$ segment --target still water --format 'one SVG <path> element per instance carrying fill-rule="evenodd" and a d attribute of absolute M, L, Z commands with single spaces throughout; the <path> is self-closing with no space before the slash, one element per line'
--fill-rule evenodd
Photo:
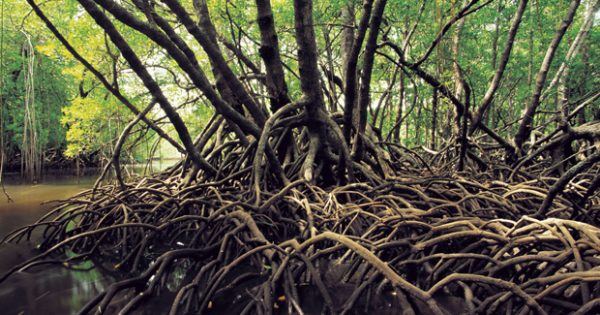
<path fill-rule="evenodd" d="M 2 314 L 68 314 L 74 312 L 102 289 L 105 284 L 96 270 L 85 272 L 74 272 L 58 266 L 45 266 L 42 270 L 38 268 L 15 274 L 0 284 L 0 308 Z M 13 200 L 9 202 L 7 196 L 0 190 L 0 236 L 4 237 L 9 232 L 24 225 L 33 223 L 49 210 L 57 203 L 52 200 L 65 199 L 91 187 L 96 177 L 95 172 L 81 176 L 65 172 L 52 172 L 45 174 L 39 184 L 32 184 L 22 180 L 15 174 L 6 174 L 3 180 L 6 193 Z M 17 245 L 11 244 L 0 245 L 0 273 L 3 274 L 16 264 L 35 255 L 33 248 L 34 244 L 21 243 Z"/>
<path fill-rule="evenodd" d="M 0 284 L 0 315 L 39 315 L 55 315 L 76 314 L 85 304 L 107 288 L 112 283 L 127 275 L 104 272 L 100 266 L 96 266 L 90 260 L 78 265 L 78 270 L 68 269 L 60 265 L 45 265 L 14 274 Z M 4 188 L 13 201 L 9 203 L 0 186 L 0 239 L 16 228 L 33 223 L 58 203 L 51 200 L 66 199 L 93 186 L 98 173 L 93 171 L 82 176 L 63 171 L 46 173 L 39 184 L 32 184 L 22 180 L 17 176 L 8 176 L 4 178 Z M 15 265 L 36 255 L 35 244 L 18 243 L 20 244 L 0 244 L 0 275 L 4 274 Z M 169 290 L 144 302 L 132 314 L 167 314 L 176 292 L 166 285 Z M 230 295 L 225 294 L 215 300 L 214 314 L 238 314 L 248 301 L 247 297 L 237 301 L 229 296 L 242 296 L 235 292 Z M 312 301 L 302 306 L 307 314 L 319 314 L 322 307 L 322 299 L 317 288 L 311 285 L 302 285 L 297 288 L 301 297 L 307 301 Z M 118 310 L 132 298 L 131 293 L 117 295 L 106 310 L 105 314 L 116 314 Z M 399 312 L 395 297 L 380 296 L 386 307 L 377 309 L 377 314 L 394 314 Z M 339 286 L 331 289 L 337 293 L 333 297 L 342 301 L 349 297 L 354 287 Z M 359 299 L 358 304 L 366 310 L 365 302 Z M 132 170 L 140 175 L 139 170 Z M 358 311 L 357 314 L 368 313 Z"/>
<path fill-rule="evenodd" d="M 32 314 L 55 315 L 74 314 L 114 280 L 101 272 L 89 261 L 79 265 L 77 271 L 54 265 L 45 265 L 14 274 L 0 284 L 0 315 L 22 314 Z M 33 184 L 23 180 L 16 174 L 5 174 L 3 180 L 5 192 L 13 200 L 9 202 L 0 186 L 0 239 L 16 228 L 33 223 L 57 204 L 57 200 L 63 200 L 92 187 L 98 175 L 99 170 L 88 170 L 85 174 L 76 175 L 72 170 L 47 172 L 39 183 Z M 35 244 L 20 243 L 18 244 L 0 244 L 0 276 L 6 273 L 12 266 L 36 255 Z"/>
<path fill-rule="evenodd" d="M 5 191 L 12 200 L 8 201 L 7 197 L 0 188 L 0 235 L 3 236 L 15 228 L 34 222 L 56 204 L 55 200 L 59 200 L 68 198 L 86 189 L 91 188 L 97 176 L 95 172 L 88 174 L 77 176 L 67 171 L 61 173 L 57 171 L 45 174 L 39 184 L 32 184 L 22 179 L 15 174 L 5 174 L 5 178 L 3 179 Z"/>

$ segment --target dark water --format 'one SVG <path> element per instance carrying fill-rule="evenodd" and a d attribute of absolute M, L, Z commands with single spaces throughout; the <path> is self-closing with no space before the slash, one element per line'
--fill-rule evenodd
<path fill-rule="evenodd" d="M 9 202 L 6 195 L 0 190 L 0 235 L 4 235 L 16 228 L 35 221 L 44 214 L 57 203 L 52 200 L 59 200 L 68 198 L 86 189 L 91 188 L 97 175 L 95 173 L 81 176 L 77 176 L 66 171 L 62 172 L 55 171 L 44 175 L 39 184 L 32 184 L 23 180 L 15 174 L 7 174 L 3 180 L 5 190 L 13 202 Z"/>
<path fill-rule="evenodd" d="M 101 170 L 93 168 L 84 170 L 77 174 L 76 170 L 67 169 L 61 170 L 49 170 L 44 173 L 39 183 L 33 184 L 17 174 L 3 174 L 2 181 L 6 192 L 13 201 L 8 201 L 0 186 L 0 238 L 14 229 L 34 222 L 56 205 L 58 200 L 64 200 L 92 187 Z M 162 161 L 156 161 L 148 165 L 127 165 L 125 174 L 147 175 L 153 172 L 158 172 L 174 164 L 178 160 L 171 159 Z"/>
<path fill-rule="evenodd" d="M 0 284 L 0 315 L 23 314 L 33 314 L 54 315 L 75 314 L 87 303 L 111 283 L 115 280 L 102 272 L 90 261 L 77 265 L 77 270 L 68 269 L 60 265 L 44 265 L 14 274 Z M 76 175 L 74 170 L 49 171 L 45 173 L 39 183 L 33 184 L 20 178 L 19 174 L 4 174 L 2 181 L 6 193 L 13 200 L 9 202 L 0 186 L 0 239 L 13 230 L 35 222 L 57 204 L 57 200 L 64 200 L 92 187 L 99 173 L 98 169 L 89 169 L 82 175 Z M 0 275 L 3 275 L 15 265 L 36 255 L 35 242 L 30 243 L 8 244 L 0 244 Z M 174 163 L 169 161 L 154 165 L 155 172 Z M 141 174 L 140 168 L 130 167 L 129 172 Z M 153 314 L 153 312 L 142 311 L 141 313 Z"/>
<path fill-rule="evenodd" d="M 46 265 L 15 274 L 0 284 L 0 314 L 69 314 L 74 313 L 105 286 L 107 281 L 95 268 L 88 271 L 71 271 L 61 266 Z M 6 174 L 3 180 L 5 191 L 13 201 L 9 202 L 5 194 L 0 191 L 0 236 L 4 236 L 14 229 L 34 222 L 38 219 L 57 203 L 51 200 L 65 199 L 91 187 L 96 177 L 96 172 L 81 176 L 77 176 L 68 171 L 46 172 L 39 184 L 32 184 L 19 178 L 16 174 Z M 13 266 L 35 255 L 34 244 L 21 243 L 17 244 L 0 244 L 0 273 L 3 274 Z M 79 266 L 88 269 L 92 266 Z"/>
<path fill-rule="evenodd" d="M 76 266 L 78 270 L 68 269 L 60 265 L 44 265 L 13 274 L 0 284 L 0 315 L 25 314 L 58 315 L 75 314 L 89 301 L 103 291 L 111 283 L 115 283 L 115 276 L 122 278 L 126 275 L 109 275 L 89 261 Z M 54 200 L 66 199 L 82 191 L 92 187 L 98 174 L 93 171 L 86 175 L 77 176 L 67 171 L 46 173 L 39 184 L 32 184 L 22 180 L 17 176 L 7 176 L 3 180 L 6 191 L 13 201 L 9 203 L 0 188 L 0 239 L 16 228 L 35 222 L 57 204 Z M 0 275 L 3 275 L 14 266 L 36 255 L 34 243 L 0 244 Z M 238 300 L 230 298 L 243 295 L 239 288 L 234 288 L 231 294 L 227 293 L 215 299 L 211 314 L 235 314 L 245 307 L 247 299 Z M 170 289 L 157 297 L 153 297 L 135 310 L 133 314 L 167 314 L 176 290 Z M 322 298 L 315 286 L 300 286 L 298 290 L 304 302 L 302 306 L 306 314 L 319 314 L 322 307 Z M 132 298 L 131 292 L 126 295 L 117 296 L 105 312 L 114 315 L 117 310 Z M 336 304 L 340 304 L 348 298 L 354 287 L 337 287 L 330 290 L 335 293 Z M 376 314 L 396 314 L 398 307 L 391 298 L 389 303 L 377 309 Z M 358 299 L 357 307 L 365 310 L 356 314 L 368 314 L 364 299 Z M 283 304 L 278 313 L 287 313 Z"/>

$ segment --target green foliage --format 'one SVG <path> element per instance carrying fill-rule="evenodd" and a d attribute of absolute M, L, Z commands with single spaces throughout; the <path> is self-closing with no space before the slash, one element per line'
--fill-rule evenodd
<path fill-rule="evenodd" d="M 122 128 L 134 117 L 124 106 L 106 92 L 96 78 L 74 59 L 33 14 L 28 15 L 29 8 L 23 1 L 5 0 L 5 6 L 11 9 L 5 16 L 4 83 L 2 91 L 5 107 L 4 122 L 6 145 L 9 154 L 18 152 L 22 141 L 23 117 L 23 85 L 21 48 L 24 40 L 20 25 L 31 35 L 37 52 L 36 75 L 36 113 L 39 118 L 39 140 L 43 148 L 62 148 L 70 157 L 97 152 L 108 155 Z M 473 102 L 476 106 L 482 98 L 496 69 L 493 60 L 499 61 L 518 1 L 497 0 L 467 17 L 460 34 L 460 53 L 456 59 L 452 50 L 452 38 L 458 26 L 453 26 L 422 67 L 452 89 L 457 85 L 453 75 L 453 61 L 457 60 L 473 93 Z M 514 134 L 516 120 L 529 99 L 536 74 L 555 31 L 570 1 L 530 1 L 522 21 L 508 65 L 494 104 L 488 114 L 487 123 L 505 136 Z M 147 91 L 140 89 L 141 83 L 101 30 L 75 1 L 65 1 L 58 5 L 44 5 L 43 10 L 80 54 L 93 65 L 140 110 L 150 101 Z M 420 19 L 405 55 L 409 61 L 415 61 L 423 55 L 443 26 L 460 8 L 463 1 L 435 1 L 425 1 L 422 17 L 418 18 L 422 1 L 388 1 L 379 42 L 389 41 L 400 45 L 412 27 Z M 179 111 L 194 135 L 199 132 L 213 112 L 198 91 L 190 88 L 182 95 L 182 87 L 192 87 L 188 79 L 177 65 L 143 35 L 115 21 L 115 25 L 142 59 L 173 103 L 180 104 Z M 243 48 L 244 55 L 260 67 L 260 38 L 254 1 L 238 0 L 207 0 L 210 14 L 220 36 L 229 42 Z M 321 66 L 332 66 L 336 75 L 342 77 L 341 33 L 348 25 L 339 12 L 350 3 L 354 3 L 356 24 L 361 17 L 362 1 L 314 1 L 314 19 Z M 414 81 L 406 79 L 402 116 L 410 111 L 401 127 L 402 142 L 408 146 L 430 144 L 433 115 L 431 86 L 414 76 Z M 289 93 L 292 99 L 300 98 L 294 27 L 293 0 L 271 0 Z M 571 63 L 571 74 L 568 81 L 570 99 L 575 101 L 599 86 L 600 30 L 596 21 L 580 54 Z M 390 47 L 380 46 L 375 58 L 371 98 L 373 110 L 390 84 L 396 55 Z M 399 85 L 396 81 L 382 104 L 387 104 L 386 117 L 382 122 L 374 122 L 386 135 L 395 123 L 400 100 Z M 549 74 L 552 78 L 580 27 L 588 0 L 584 2 L 560 46 Z M 450 128 L 452 105 L 441 96 L 437 110 L 438 137 L 446 137 Z M 148 153 L 146 142 L 156 141 L 155 133 L 135 128 L 133 139 L 141 139 L 142 147 L 132 154 L 139 157 Z M 549 121 L 556 106 L 555 90 L 543 102 L 537 119 Z M 206 75 L 212 80 L 210 64 L 201 47 L 192 39 L 189 43 Z M 222 45 L 222 49 L 230 59 L 230 66 L 237 75 L 244 76 L 249 70 Z M 162 118 L 164 113 L 157 107 L 148 115 L 154 119 Z M 595 108 L 591 105 L 581 116 L 588 119 Z M 183 5 L 192 12 L 192 1 L 184 1 Z M 259 100 L 266 103 L 266 97 L 258 95 Z M 140 12 L 134 12 L 137 17 L 144 19 Z M 164 10 L 166 18 L 174 17 Z M 161 125 L 171 133 L 170 126 Z M 131 139 L 128 148 L 136 144 Z M 182 27 L 176 32 L 185 33 Z"/>
<path fill-rule="evenodd" d="M 38 143 L 42 149 L 56 148 L 60 149 L 65 146 L 65 130 L 60 123 L 62 107 L 68 105 L 70 96 L 69 90 L 73 83 L 70 77 L 62 75 L 62 69 L 67 65 L 64 61 L 50 58 L 38 53 L 35 56 L 34 74 L 35 90 L 35 98 L 34 107 L 37 119 L 36 124 Z M 25 42 L 25 35 L 13 29 L 6 29 L 4 35 L 4 43 L 3 84 L 1 94 L 3 102 L 3 119 L 5 151 L 9 156 L 21 151 L 23 139 L 25 90 L 24 83 L 24 63 L 27 57 L 22 55 L 22 49 Z"/>

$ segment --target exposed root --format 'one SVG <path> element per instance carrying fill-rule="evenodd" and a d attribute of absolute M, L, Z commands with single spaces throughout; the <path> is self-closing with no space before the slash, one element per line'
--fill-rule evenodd
<path fill-rule="evenodd" d="M 390 298 L 396 306 L 418 313 L 442 314 L 456 310 L 471 313 L 521 313 L 556 314 L 570 312 L 588 313 L 598 311 L 600 295 L 600 231 L 597 218 L 600 203 L 597 197 L 590 198 L 585 209 L 576 212 L 570 199 L 558 195 L 549 212 L 553 217 L 542 220 L 533 218 L 557 178 L 548 178 L 510 183 L 489 180 L 482 174 L 471 179 L 442 177 L 394 179 L 377 186 L 365 183 L 355 183 L 326 190 L 297 179 L 275 194 L 262 193 L 261 203 L 248 202 L 257 191 L 240 190 L 233 179 L 180 189 L 176 180 L 144 179 L 136 187 L 123 191 L 107 186 L 76 196 L 36 223 L 7 235 L 4 242 L 17 242 L 29 237 L 35 228 L 43 231 L 40 255 L 15 267 L 3 279 L 15 272 L 48 262 L 72 265 L 90 259 L 111 270 L 126 272 L 129 276 L 109 287 L 83 309 L 81 313 L 104 313 L 117 296 L 131 296 L 120 308 L 125 314 L 139 306 L 144 299 L 165 293 L 165 284 L 173 282 L 174 269 L 184 268 L 184 277 L 178 281 L 170 310 L 171 314 L 217 310 L 268 313 L 283 311 L 302 313 L 307 304 L 332 313 L 345 312 L 361 305 L 372 310 L 385 309 Z M 566 195 L 585 195 L 589 181 L 583 180 L 569 186 Z M 307 286 L 322 293 L 316 302 L 298 291 Z M 224 303 L 232 292 L 241 297 Z"/>

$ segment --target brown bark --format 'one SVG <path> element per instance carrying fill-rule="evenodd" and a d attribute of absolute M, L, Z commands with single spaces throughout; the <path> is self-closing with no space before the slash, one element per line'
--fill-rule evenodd
<path fill-rule="evenodd" d="M 255 118 L 256 123 L 248 119 L 221 98 L 211 85 L 203 71 L 187 58 L 187 57 L 168 36 L 155 27 L 138 19 L 121 6 L 111 0 L 98 0 L 99 4 L 113 15 L 120 21 L 145 35 L 168 52 L 169 56 L 175 60 L 182 71 L 186 73 L 197 88 L 201 90 L 217 111 L 222 114 L 229 120 L 235 123 L 247 133 L 251 134 L 257 137 L 261 134 L 257 124 L 260 124 L 260 119 L 265 117 L 261 113 L 257 113 L 252 111 L 248 108 Z M 194 28 L 199 31 L 199 28 L 192 22 Z M 191 21 L 188 15 L 187 23 Z"/>
<path fill-rule="evenodd" d="M 231 90 L 239 100 L 247 109 L 255 121 L 257 125 L 262 126 L 266 119 L 265 114 L 260 107 L 251 96 L 229 66 L 219 49 L 191 18 L 188 13 L 178 1 L 174 0 L 162 0 L 177 17 L 180 22 L 184 25 L 186 29 L 196 40 L 202 47 L 208 56 L 225 79 Z"/>
<path fill-rule="evenodd" d="M 549 190 L 546 197 L 538 210 L 535 215 L 539 217 L 545 216 L 552 205 L 554 200 L 560 192 L 563 192 L 565 188 L 573 178 L 579 174 L 584 170 L 592 167 L 595 163 L 600 162 L 600 151 L 593 153 L 584 160 L 578 163 L 567 171 L 560 179 L 555 182 Z"/>
<path fill-rule="evenodd" d="M 215 48 L 222 54 L 217 41 L 217 32 L 211 20 L 210 13 L 207 6 L 206 0 L 193 0 L 194 9 L 198 18 L 198 25 L 202 31 L 206 34 L 208 39 Z M 215 79 L 217 89 L 224 100 L 235 108 L 241 111 L 239 102 L 235 99 L 233 93 L 226 82 L 224 77 L 220 71 L 217 64 L 211 59 L 210 61 L 211 65 L 211 69 Z"/>
<path fill-rule="evenodd" d="M 462 84 L 464 88 L 465 97 L 464 110 L 459 117 L 461 117 L 460 144 L 459 160 L 457 166 L 458 171 L 464 171 L 466 161 L 465 161 L 468 148 L 468 124 L 470 101 L 471 97 L 470 93 L 471 93 L 469 85 L 468 85 L 463 82 Z"/>
<path fill-rule="evenodd" d="M 432 120 L 431 141 L 431 146 L 432 150 L 436 150 L 437 144 L 436 145 L 437 140 L 436 137 L 437 123 L 438 101 L 439 97 L 438 96 L 438 91 L 436 88 L 432 88 Z"/>
<path fill-rule="evenodd" d="M 262 113 L 258 113 L 258 108 L 255 113 L 251 110 L 251 106 L 247 108 L 256 120 L 252 121 L 244 116 L 221 98 L 212 86 L 202 70 L 194 65 L 168 36 L 153 26 L 138 19 L 112 0 L 98 0 L 99 4 L 113 15 L 120 21 L 145 35 L 168 52 L 169 56 L 175 60 L 182 71 L 186 73 L 197 88 L 203 92 L 205 96 L 215 108 L 216 110 L 230 121 L 235 123 L 247 133 L 251 134 L 257 137 L 260 135 L 260 119 L 265 117 Z M 199 32 L 199 27 L 192 22 L 187 14 L 187 22 L 193 24 L 191 27 Z M 214 48 L 204 36 L 209 46 Z M 224 57 L 220 56 L 221 60 Z"/>
<path fill-rule="evenodd" d="M 348 1 L 348 3 L 342 8 L 341 13 L 341 17 L 344 28 L 341 35 L 342 36 L 341 45 L 342 67 L 342 80 L 346 81 L 346 70 L 349 60 L 351 51 L 352 51 L 355 39 L 355 20 L 354 13 L 355 15 L 354 5 L 354 1 Z"/>

